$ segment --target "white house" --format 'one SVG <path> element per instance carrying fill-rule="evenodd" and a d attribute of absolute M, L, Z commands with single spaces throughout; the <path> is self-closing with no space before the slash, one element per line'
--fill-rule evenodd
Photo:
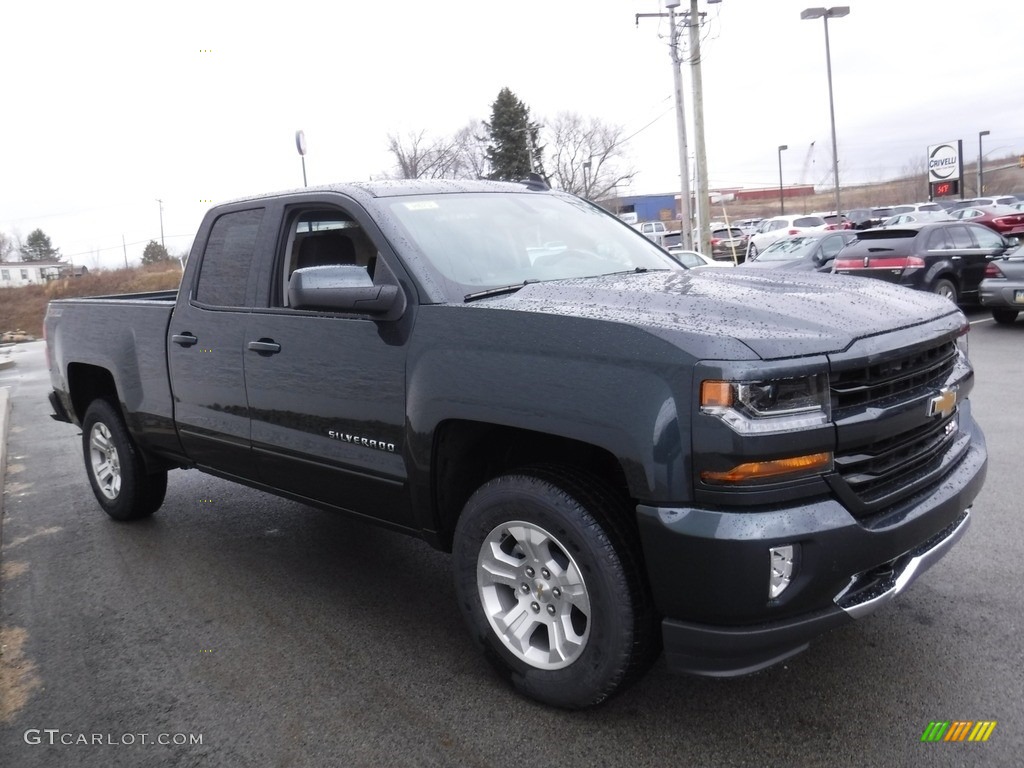
<path fill-rule="evenodd" d="M 55 262 L 0 262 L 0 288 L 9 287 L 19 287 L 36 284 L 41 284 L 62 276 L 78 276 L 88 271 L 84 266 L 77 267 L 67 264 Z"/>

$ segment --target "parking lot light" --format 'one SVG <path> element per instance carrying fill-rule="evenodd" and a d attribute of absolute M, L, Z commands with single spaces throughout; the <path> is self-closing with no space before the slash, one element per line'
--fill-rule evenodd
<path fill-rule="evenodd" d="M 838 172 L 838 159 L 834 107 L 828 23 L 829 18 L 840 18 L 849 14 L 850 10 L 849 6 L 838 6 L 829 8 L 815 7 L 805 9 L 801 13 L 801 20 L 822 18 L 824 22 L 827 74 L 829 96 L 830 118 L 833 158 L 833 172 L 834 178 L 836 215 L 841 217 L 842 213 L 840 202 L 840 186 Z"/>
<path fill-rule="evenodd" d="M 788 145 L 779 145 L 778 150 L 779 185 L 780 201 L 780 215 L 784 215 L 784 193 L 781 158 L 781 152 L 788 149 Z"/>
<path fill-rule="evenodd" d="M 982 142 L 984 136 L 990 135 L 990 130 L 984 130 L 979 132 L 978 137 L 978 156 L 977 179 L 977 195 L 980 196 L 984 194 L 983 177 L 983 165 Z"/>

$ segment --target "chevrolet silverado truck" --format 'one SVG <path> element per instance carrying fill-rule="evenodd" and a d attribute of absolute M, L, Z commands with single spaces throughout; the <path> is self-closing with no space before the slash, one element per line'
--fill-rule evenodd
<path fill-rule="evenodd" d="M 971 413 L 966 317 L 948 299 L 875 281 L 830 275 L 686 269 L 633 228 L 586 201 L 532 183 L 399 181 L 327 186 L 233 201 L 213 208 L 201 224 L 177 292 L 52 301 L 45 322 L 54 417 L 80 426 L 86 474 L 100 506 L 118 522 L 145 517 L 161 507 L 170 469 L 194 469 L 414 535 L 451 554 L 458 603 L 474 641 L 519 692 L 556 707 L 581 708 L 597 704 L 636 679 L 662 652 L 672 670 L 723 677 L 756 671 L 797 654 L 815 637 L 872 613 L 901 593 L 963 536 L 987 466 L 986 442 Z"/>

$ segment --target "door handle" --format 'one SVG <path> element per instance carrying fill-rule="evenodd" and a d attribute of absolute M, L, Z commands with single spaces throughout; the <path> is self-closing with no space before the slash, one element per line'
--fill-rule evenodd
<path fill-rule="evenodd" d="M 281 352 L 281 345 L 270 339 L 263 338 L 259 340 L 249 342 L 247 346 L 249 350 L 254 351 L 265 356 Z"/>
<path fill-rule="evenodd" d="M 184 347 L 189 347 L 198 343 L 198 338 L 192 334 L 187 332 L 183 334 L 176 334 L 172 335 L 172 341 Z"/>

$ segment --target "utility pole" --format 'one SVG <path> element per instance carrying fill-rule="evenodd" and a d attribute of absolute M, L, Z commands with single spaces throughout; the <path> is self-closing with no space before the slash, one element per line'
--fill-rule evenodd
<path fill-rule="evenodd" d="M 710 198 L 704 128 L 703 97 L 701 65 L 700 33 L 701 17 L 697 9 L 698 0 L 690 0 L 690 9 L 687 21 L 689 33 L 691 74 L 693 97 L 695 156 L 694 201 L 695 199 L 697 234 L 694 239 L 695 250 L 703 254 L 711 254 L 709 204 Z"/>
<path fill-rule="evenodd" d="M 690 197 L 690 186 L 686 129 L 681 70 L 681 58 L 679 54 L 680 32 L 674 9 L 679 6 L 681 0 L 667 0 L 666 5 L 670 13 L 639 14 L 635 16 L 637 26 L 641 17 L 651 17 L 664 18 L 667 14 L 670 25 L 670 54 L 673 66 L 674 88 L 675 94 L 681 190 L 680 199 L 681 234 L 680 244 L 684 250 L 694 250 Z"/>
<path fill-rule="evenodd" d="M 162 200 L 156 199 L 159 205 L 160 221 L 161 243 L 161 247 L 164 248 L 165 254 L 166 252 L 164 237 L 164 231 L 162 213 Z"/>

